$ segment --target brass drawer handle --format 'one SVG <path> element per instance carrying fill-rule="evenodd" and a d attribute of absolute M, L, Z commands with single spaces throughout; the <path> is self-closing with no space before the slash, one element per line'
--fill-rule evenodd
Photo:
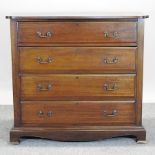
<path fill-rule="evenodd" d="M 105 110 L 104 109 L 103 114 L 104 116 L 109 117 L 113 117 L 117 115 L 118 114 L 117 110 L 114 110 L 110 113 L 109 113 Z"/>
<path fill-rule="evenodd" d="M 37 88 L 39 91 L 50 91 L 52 89 L 52 85 L 50 84 L 47 85 L 39 84 L 38 83 Z"/>
<path fill-rule="evenodd" d="M 37 57 L 36 60 L 39 64 L 47 64 L 52 63 L 53 60 L 50 56 L 46 59 L 48 60 L 43 60 L 43 58 L 41 57 Z"/>
<path fill-rule="evenodd" d="M 119 33 L 115 31 L 116 32 L 104 32 L 104 37 L 107 38 L 115 38 L 113 39 L 119 38 Z"/>
<path fill-rule="evenodd" d="M 44 112 L 40 110 L 41 111 L 37 112 L 37 114 L 40 118 L 41 117 L 44 115 Z"/>
<path fill-rule="evenodd" d="M 114 58 L 111 60 L 107 58 L 104 59 L 104 63 L 107 64 L 114 64 L 118 63 L 118 58 L 114 57 L 116 58 Z"/>
<path fill-rule="evenodd" d="M 52 117 L 53 113 L 54 112 L 50 111 L 48 113 L 47 111 L 47 116 L 50 117 Z"/>
<path fill-rule="evenodd" d="M 38 36 L 38 37 L 43 38 L 50 38 L 53 34 L 53 32 L 47 32 L 44 34 L 41 33 L 43 32 L 36 32 Z"/>
<path fill-rule="evenodd" d="M 115 85 L 117 84 L 104 84 L 104 90 L 107 91 L 113 91 L 119 88 Z"/>

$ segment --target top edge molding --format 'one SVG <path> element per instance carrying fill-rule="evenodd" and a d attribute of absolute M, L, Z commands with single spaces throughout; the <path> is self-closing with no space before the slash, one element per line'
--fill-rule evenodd
<path fill-rule="evenodd" d="M 6 19 L 8 19 L 20 21 L 24 21 L 39 20 L 99 20 L 114 19 L 144 19 L 149 18 L 149 15 L 145 15 L 129 16 L 115 16 L 107 15 L 105 16 L 6 16 Z"/>

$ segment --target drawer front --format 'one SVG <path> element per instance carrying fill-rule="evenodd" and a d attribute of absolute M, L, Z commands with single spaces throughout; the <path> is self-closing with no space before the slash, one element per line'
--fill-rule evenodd
<path fill-rule="evenodd" d="M 134 103 L 130 102 L 114 102 L 90 101 L 65 101 L 41 102 L 35 101 L 37 102 L 23 102 L 21 105 L 22 119 L 22 123 L 26 125 L 30 124 L 35 125 L 35 124 L 51 126 L 55 124 L 61 124 L 59 125 L 68 124 L 76 125 L 80 124 L 91 125 L 95 124 L 104 125 L 126 125 L 130 124 L 130 125 L 135 123 L 135 112 Z"/>
<path fill-rule="evenodd" d="M 18 28 L 18 42 L 21 43 L 74 43 L 136 43 L 137 39 L 136 27 L 137 23 L 135 22 L 19 22 Z"/>
<path fill-rule="evenodd" d="M 21 77 L 21 96 L 22 100 L 99 100 L 104 99 L 109 96 L 109 99 L 114 99 L 111 97 L 122 97 L 120 98 L 127 97 L 134 97 L 134 90 L 135 76 L 133 75 L 91 75 L 83 75 L 75 74 L 71 75 L 67 74 L 61 74 L 57 75 L 37 75 L 39 76 L 34 75 L 30 76 L 26 75 Z"/>
<path fill-rule="evenodd" d="M 122 47 L 111 48 L 109 47 L 21 47 L 20 49 L 19 47 L 20 55 L 20 68 L 21 72 L 32 73 L 36 72 L 37 73 L 77 73 L 95 73 L 114 72 L 118 72 L 116 73 L 123 72 L 134 72 L 135 70 L 136 48 Z"/>

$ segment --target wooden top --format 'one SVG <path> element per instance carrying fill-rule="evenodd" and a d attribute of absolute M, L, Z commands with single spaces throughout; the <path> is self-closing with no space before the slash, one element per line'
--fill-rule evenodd
<path fill-rule="evenodd" d="M 107 14 L 96 16 L 97 15 L 89 16 L 82 15 L 78 16 L 77 15 L 73 16 L 62 16 L 58 15 L 54 16 L 6 16 L 7 19 L 11 19 L 21 21 L 42 20 L 59 20 L 57 19 L 62 20 L 99 20 L 116 19 L 136 19 L 140 18 L 142 19 L 149 18 L 149 15 L 136 14 L 130 13 L 131 14 L 121 13 L 113 13 L 111 14 Z"/>

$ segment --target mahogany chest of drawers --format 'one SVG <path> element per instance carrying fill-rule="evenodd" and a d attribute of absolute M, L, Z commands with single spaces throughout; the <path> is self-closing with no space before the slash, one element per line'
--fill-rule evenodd
<path fill-rule="evenodd" d="M 89 17 L 19 17 L 9 17 L 11 21 L 12 60 L 13 70 L 13 85 L 14 107 L 14 126 L 10 133 L 10 141 L 13 143 L 18 143 L 21 137 L 38 137 L 64 141 L 85 141 L 96 140 L 121 136 L 130 136 L 135 137 L 138 142 L 146 141 L 146 131 L 142 126 L 142 90 L 143 68 L 143 49 L 144 27 L 144 19 L 149 16 L 111 16 Z"/>

